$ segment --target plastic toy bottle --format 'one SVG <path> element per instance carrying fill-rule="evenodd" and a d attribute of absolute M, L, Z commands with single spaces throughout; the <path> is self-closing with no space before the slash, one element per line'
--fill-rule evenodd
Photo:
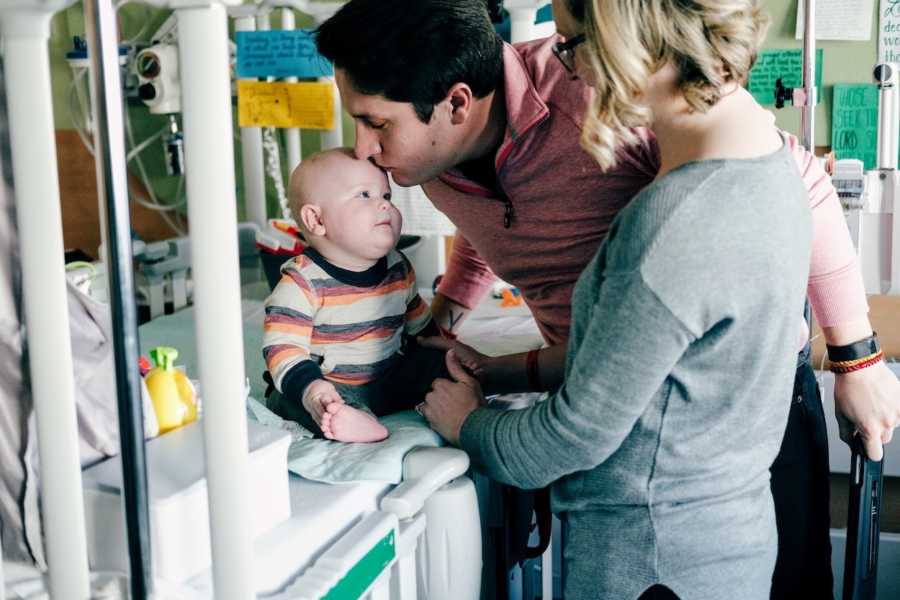
<path fill-rule="evenodd" d="M 198 410 L 194 385 L 181 369 L 174 369 L 176 384 L 178 391 L 180 401 L 184 404 L 186 411 L 183 420 L 183 425 L 186 425 L 197 420 L 198 414 Z"/>
<path fill-rule="evenodd" d="M 179 392 L 175 369 L 173 364 L 178 354 L 176 348 L 166 347 L 158 347 L 151 350 L 150 354 L 155 366 L 146 376 L 145 381 L 152 401 L 159 425 L 160 435 L 183 425 L 187 407 L 181 399 Z"/>

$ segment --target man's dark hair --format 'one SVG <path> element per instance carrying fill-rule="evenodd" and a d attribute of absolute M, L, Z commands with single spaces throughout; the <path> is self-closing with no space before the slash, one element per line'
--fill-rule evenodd
<path fill-rule="evenodd" d="M 584 4 L 584 0 L 567 0 L 567 6 L 572 16 L 580 23 L 584 23 L 585 8 Z"/>
<path fill-rule="evenodd" d="M 316 38 L 319 53 L 346 72 L 353 86 L 362 94 L 381 95 L 392 101 L 412 103 L 418 117 L 425 123 L 430 121 L 435 105 L 444 99 L 452 85 L 461 82 L 468 85 L 476 98 L 482 98 L 494 91 L 501 81 L 503 69 L 502 42 L 489 20 L 486 0 L 351 0 L 318 28 Z"/>

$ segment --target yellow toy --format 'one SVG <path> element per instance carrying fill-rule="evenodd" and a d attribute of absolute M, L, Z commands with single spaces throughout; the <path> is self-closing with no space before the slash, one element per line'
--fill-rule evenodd
<path fill-rule="evenodd" d="M 152 401 L 159 425 L 160 433 L 165 433 L 197 419 L 197 412 L 193 386 L 186 376 L 174 367 L 174 362 L 178 355 L 177 349 L 169 347 L 159 347 L 151 349 L 150 354 L 155 366 L 144 378 Z"/>

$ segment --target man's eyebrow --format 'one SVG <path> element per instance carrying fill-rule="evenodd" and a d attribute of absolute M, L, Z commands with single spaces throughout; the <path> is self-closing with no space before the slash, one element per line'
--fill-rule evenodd
<path fill-rule="evenodd" d="M 355 119 L 359 119 L 367 121 L 378 120 L 385 120 L 381 117 L 377 117 L 367 113 L 351 113 L 351 116 Z"/>

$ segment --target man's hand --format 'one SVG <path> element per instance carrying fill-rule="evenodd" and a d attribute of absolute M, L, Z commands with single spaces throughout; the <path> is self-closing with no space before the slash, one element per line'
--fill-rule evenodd
<path fill-rule="evenodd" d="M 453 445 L 458 445 L 461 429 L 467 417 L 485 401 L 478 381 L 465 370 L 453 350 L 446 354 L 446 364 L 453 381 L 442 379 L 435 380 L 431 391 L 417 409 L 428 421 L 432 428 Z"/>
<path fill-rule="evenodd" d="M 309 384 L 304 391 L 302 399 L 302 404 L 304 408 L 312 417 L 316 424 L 321 426 L 322 417 L 328 405 L 335 402 L 340 403 L 344 402 L 332 383 L 323 379 L 318 379 Z"/>
<path fill-rule="evenodd" d="M 864 443 L 867 455 L 870 460 L 881 460 L 883 453 L 882 445 L 891 442 L 894 427 L 900 426 L 900 382 L 883 361 L 867 368 L 849 373 L 835 375 L 834 395 L 836 414 L 840 429 L 841 438 L 849 444 L 854 432 L 858 431 Z"/>

